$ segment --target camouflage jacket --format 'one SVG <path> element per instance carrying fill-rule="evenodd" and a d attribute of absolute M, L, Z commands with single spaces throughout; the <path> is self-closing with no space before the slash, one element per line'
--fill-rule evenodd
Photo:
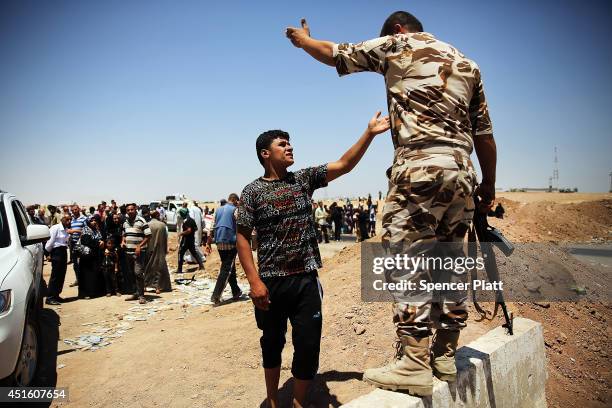
<path fill-rule="evenodd" d="M 420 32 L 378 38 L 356 44 L 345 43 L 335 45 L 333 51 L 337 72 L 341 76 L 356 72 L 369 71 L 384 74 L 385 80 L 393 143 L 397 153 L 398 148 L 412 150 L 430 147 L 448 147 L 452 150 L 461 149 L 469 155 L 473 149 L 473 138 L 486 134 L 492 134 L 492 127 L 485 98 L 479 67 L 452 46 L 436 39 L 430 33 Z"/>

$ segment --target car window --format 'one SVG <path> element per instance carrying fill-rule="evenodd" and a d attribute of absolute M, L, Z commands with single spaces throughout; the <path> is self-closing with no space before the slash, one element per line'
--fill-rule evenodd
<path fill-rule="evenodd" d="M 10 237 L 10 233 L 8 224 L 8 220 L 3 202 L 0 202 L 0 248 L 5 248 L 9 246 L 11 242 Z"/>
<path fill-rule="evenodd" d="M 20 211 L 26 222 L 26 226 L 34 223 L 33 219 L 31 219 L 28 213 L 25 208 L 21 202 L 17 200 L 18 201 L 16 201 L 20 210 Z"/>
<path fill-rule="evenodd" d="M 169 211 L 173 211 L 176 210 L 176 206 L 174 204 L 170 204 L 169 207 Z"/>
<path fill-rule="evenodd" d="M 26 237 L 27 235 L 26 229 L 28 224 L 28 218 L 26 214 L 22 211 L 17 201 L 12 201 L 12 208 L 17 227 L 19 236 L 22 237 Z"/>

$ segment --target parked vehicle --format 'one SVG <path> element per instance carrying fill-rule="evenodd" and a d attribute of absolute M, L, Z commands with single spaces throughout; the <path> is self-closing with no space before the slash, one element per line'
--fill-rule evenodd
<path fill-rule="evenodd" d="M 176 231 L 177 217 L 178 209 L 180 209 L 183 203 L 183 200 L 162 200 L 161 203 L 162 207 L 166 210 L 166 223 L 169 231 Z"/>
<path fill-rule="evenodd" d="M 29 218 L 23 204 L 13 195 L 0 190 L 0 378 L 3 384 L 17 386 L 28 386 L 33 383 L 38 365 L 40 346 L 39 313 L 42 308 L 43 292 L 42 294 L 43 241 L 50 238 L 49 229 L 46 225 L 35 225 Z"/>

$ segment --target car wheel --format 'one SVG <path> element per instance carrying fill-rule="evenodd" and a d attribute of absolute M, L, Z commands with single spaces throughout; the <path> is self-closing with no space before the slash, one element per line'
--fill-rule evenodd
<path fill-rule="evenodd" d="M 31 386 L 34 381 L 38 365 L 39 352 L 40 348 L 39 335 L 38 314 L 31 308 L 29 308 L 25 324 L 20 353 L 14 373 L 12 375 L 12 383 L 16 386 Z"/>

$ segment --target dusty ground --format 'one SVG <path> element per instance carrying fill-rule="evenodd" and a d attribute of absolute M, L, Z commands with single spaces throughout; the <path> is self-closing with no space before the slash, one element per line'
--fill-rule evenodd
<path fill-rule="evenodd" d="M 94 325 L 110 325 L 122 323 L 120 319 L 133 304 L 114 297 L 67 302 L 60 307 L 45 308 L 46 352 L 41 373 L 42 382 L 56 381 L 58 387 L 69 387 L 71 407 L 100 406 L 257 407 L 262 403 L 265 395 L 259 348 L 259 335 L 250 301 L 228 303 L 220 307 L 183 307 L 178 303 L 144 321 L 129 322 L 133 327 L 107 347 L 94 351 L 79 351 L 62 341 L 86 333 Z M 360 380 L 363 369 L 386 363 L 393 355 L 393 328 L 388 304 L 360 302 L 360 250 L 348 235 L 343 242 L 323 245 L 324 268 L 319 272 L 324 289 L 324 325 L 319 373 L 311 394 L 311 402 L 314 407 L 336 407 L 372 389 Z M 511 303 L 510 307 L 514 314 L 542 322 L 544 326 L 548 364 L 547 398 L 550 407 L 606 407 L 610 405 L 610 330 L 608 322 L 612 316 L 609 302 L 584 302 L 574 303 Z M 548 242 L 552 245 L 568 241 L 608 243 L 612 240 L 612 195 L 524 193 L 503 193 L 500 200 L 506 208 L 506 218 L 495 222 L 508 237 L 518 242 Z M 471 309 L 469 327 L 462 334 L 461 343 L 465 344 L 500 323 L 501 319 L 476 323 L 478 315 Z M 291 385 L 289 381 L 292 348 L 289 334 L 284 356 L 281 383 L 283 400 L 289 401 Z M 216 251 L 207 261 L 205 276 L 216 277 L 219 261 Z M 185 294 L 175 291 L 158 295 L 161 301 L 181 299 Z M 76 290 L 66 286 L 63 297 L 76 297 Z M 175 265 L 175 252 L 169 254 L 169 264 Z M 72 269 L 69 265 L 68 285 L 73 279 Z"/>

